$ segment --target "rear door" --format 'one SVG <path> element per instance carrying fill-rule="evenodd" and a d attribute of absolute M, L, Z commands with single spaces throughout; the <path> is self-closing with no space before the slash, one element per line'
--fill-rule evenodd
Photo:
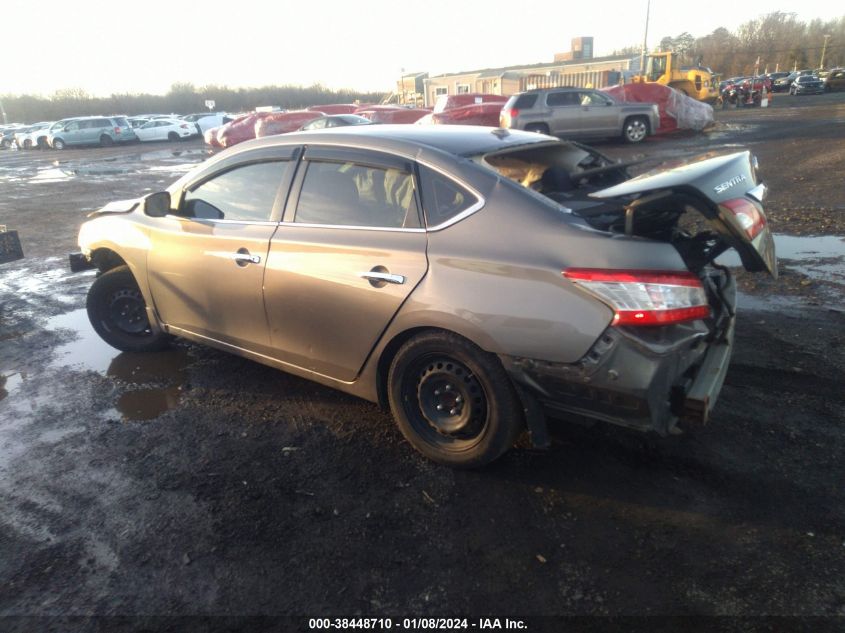
<path fill-rule="evenodd" d="M 546 104 L 548 108 L 548 118 L 551 135 L 566 136 L 575 136 L 580 135 L 582 131 L 580 123 L 580 98 L 578 92 L 570 91 L 551 92 L 546 95 Z"/>
<path fill-rule="evenodd" d="M 418 197 L 413 162 L 403 158 L 367 150 L 326 147 L 308 147 L 297 174 L 282 224 L 271 240 L 264 283 L 271 344 L 279 360 L 343 381 L 353 381 L 388 324 L 427 270 L 426 237 L 420 218 Z"/>

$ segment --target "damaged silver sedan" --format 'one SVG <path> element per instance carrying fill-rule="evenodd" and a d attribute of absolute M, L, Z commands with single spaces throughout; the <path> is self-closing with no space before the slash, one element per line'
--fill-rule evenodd
<path fill-rule="evenodd" d="M 383 125 L 291 134 L 252 141 L 222 152 L 159 193 L 104 208 L 82 226 L 73 268 L 95 267 L 101 270 L 88 295 L 88 310 L 94 330 L 118 350 L 160 350 L 174 336 L 208 344 L 389 407 L 406 439 L 425 456 L 450 466 L 475 467 L 498 458 L 526 428 L 535 446 L 547 443 L 547 419 L 598 419 L 663 435 L 674 432 L 681 420 L 705 422 L 713 408 L 730 361 L 736 291 L 729 271 L 713 262 L 725 249 L 736 248 L 746 269 L 776 275 L 774 248 L 762 204 L 765 188 L 758 180 L 755 159 L 747 152 L 704 156 L 631 179 L 625 167 L 582 145 L 531 133 L 476 127 Z"/>

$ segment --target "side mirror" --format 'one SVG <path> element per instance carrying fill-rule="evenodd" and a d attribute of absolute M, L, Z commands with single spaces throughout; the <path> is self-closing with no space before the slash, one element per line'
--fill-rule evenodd
<path fill-rule="evenodd" d="M 171 198 L 169 192 L 164 191 L 148 195 L 144 201 L 144 213 L 151 217 L 163 217 L 170 213 L 171 209 Z"/>

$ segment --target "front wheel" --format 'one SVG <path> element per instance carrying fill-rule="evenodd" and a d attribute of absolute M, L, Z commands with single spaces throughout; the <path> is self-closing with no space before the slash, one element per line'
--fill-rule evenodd
<path fill-rule="evenodd" d="M 401 347 L 391 364 L 388 376 L 388 393 L 391 410 L 403 435 L 422 454 L 440 464 L 464 468 L 480 467 L 496 459 L 511 447 L 524 424 L 522 404 L 499 360 L 495 355 L 482 350 L 466 339 L 448 332 L 430 332 L 413 337 Z"/>
<path fill-rule="evenodd" d="M 638 143 L 644 140 L 648 133 L 648 124 L 645 118 L 641 117 L 631 117 L 625 121 L 623 132 L 623 138 L 626 142 L 631 144 Z"/>
<path fill-rule="evenodd" d="M 105 342 L 119 350 L 129 352 L 143 352 L 158 351 L 167 348 L 170 336 L 165 333 L 153 330 L 147 317 L 145 300 L 128 266 L 119 266 L 108 271 L 98 277 L 89 290 L 87 297 L 87 310 L 90 322 L 97 333 Z"/>
<path fill-rule="evenodd" d="M 59 138 L 54 138 L 52 144 L 52 148 L 57 150 L 61 150 L 65 149 L 66 145 L 64 141 L 63 140 Z"/>

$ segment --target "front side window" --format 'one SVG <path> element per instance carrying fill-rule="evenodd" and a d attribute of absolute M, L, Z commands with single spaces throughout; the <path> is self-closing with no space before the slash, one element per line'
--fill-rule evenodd
<path fill-rule="evenodd" d="M 449 220 L 466 211 L 479 202 L 478 198 L 471 192 L 453 180 L 434 170 L 420 165 L 422 190 L 421 194 L 423 207 L 425 211 L 427 227 L 435 227 Z"/>
<path fill-rule="evenodd" d="M 580 103 L 584 106 L 605 106 L 611 101 L 605 96 L 595 92 L 585 92 L 580 95 L 581 99 Z"/>
<path fill-rule="evenodd" d="M 383 168 L 349 162 L 325 162 L 309 160 L 297 206 L 294 221 L 298 223 L 341 226 L 360 226 L 376 228 L 419 228 L 419 216 L 417 208 L 413 175 L 409 172 L 394 168 Z"/>
<path fill-rule="evenodd" d="M 275 161 L 252 164 L 238 167 L 217 176 L 186 192 L 179 215 L 200 219 L 223 220 L 246 222 L 262 222 L 271 220 L 275 201 L 288 161 Z"/>

